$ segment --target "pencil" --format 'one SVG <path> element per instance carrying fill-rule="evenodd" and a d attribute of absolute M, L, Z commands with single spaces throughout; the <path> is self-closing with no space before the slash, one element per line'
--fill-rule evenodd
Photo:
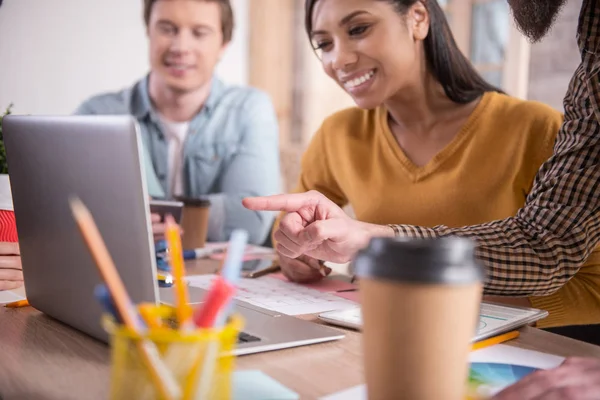
<path fill-rule="evenodd" d="M 477 342 L 472 345 L 472 351 L 482 349 L 488 347 L 505 342 L 518 337 L 520 333 L 517 331 L 511 331 L 506 333 L 493 337 Z"/>
<path fill-rule="evenodd" d="M 128 328 L 139 334 L 144 329 L 140 325 L 132 304 L 116 268 L 90 212 L 84 204 L 77 198 L 72 198 L 70 202 L 72 213 L 87 246 L 103 279 L 112 295 L 117 311 Z M 152 342 L 146 340 L 136 341 L 143 362 L 147 365 L 152 380 L 161 396 L 167 399 L 180 398 L 181 392 L 174 378 L 161 361 L 157 348 Z"/>
<path fill-rule="evenodd" d="M 215 272 L 215 274 L 220 275 L 222 271 L 225 264 L 226 260 L 228 256 L 228 251 L 226 246 L 224 250 L 223 248 L 223 257 L 220 262 Z"/>
<path fill-rule="evenodd" d="M 24 299 L 25 300 L 20 300 L 13 302 L 5 304 L 5 307 L 10 308 L 17 308 L 29 306 L 29 304 L 28 300 Z"/>
<path fill-rule="evenodd" d="M 191 316 L 192 312 L 191 308 L 188 303 L 188 295 L 187 286 L 184 281 L 185 269 L 180 234 L 176 224 L 172 216 L 167 214 L 166 219 L 166 229 L 165 236 L 168 243 L 169 253 L 169 257 L 172 269 L 175 294 L 175 311 L 180 328 L 183 327 Z"/>
<path fill-rule="evenodd" d="M 161 319 L 156 316 L 153 312 L 154 304 L 148 303 L 143 303 L 138 306 L 139 312 L 144 321 L 150 329 L 156 329 L 162 327 Z"/>
<path fill-rule="evenodd" d="M 246 275 L 247 278 L 252 278 L 252 279 L 261 277 L 262 276 L 279 271 L 280 270 L 280 266 L 278 264 L 274 264 L 270 266 L 260 270 L 251 272 Z"/>
<path fill-rule="evenodd" d="M 322 276 L 325 277 L 327 276 L 326 268 L 324 264 L 324 261 L 320 260 L 319 261 L 319 271 Z"/>

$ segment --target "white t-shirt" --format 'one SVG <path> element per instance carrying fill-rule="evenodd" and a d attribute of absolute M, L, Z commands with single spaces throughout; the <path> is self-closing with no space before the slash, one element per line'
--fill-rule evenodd
<path fill-rule="evenodd" d="M 162 115 L 160 116 L 165 132 L 164 132 L 168 145 L 168 193 L 171 197 L 183 195 L 183 170 L 184 166 L 183 159 L 183 146 L 189 130 L 189 122 L 174 122 L 167 119 Z"/>
<path fill-rule="evenodd" d="M 4 174 L 0 174 L 0 210 L 4 210 L 13 211 L 13 207 L 11 190 L 10 183 L 8 175 Z"/>

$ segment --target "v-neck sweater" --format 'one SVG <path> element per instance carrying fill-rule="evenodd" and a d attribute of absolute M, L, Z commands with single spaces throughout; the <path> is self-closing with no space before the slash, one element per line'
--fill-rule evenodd
<path fill-rule="evenodd" d="M 380 224 L 405 224 L 432 227 L 439 225 L 454 227 L 479 224 L 513 216 L 524 204 L 539 168 L 551 154 L 557 133 L 562 122 L 562 114 L 539 102 L 525 101 L 495 92 L 487 92 L 481 99 L 454 138 L 425 165 L 417 166 L 406 156 L 389 127 L 387 109 L 383 106 L 373 109 L 350 108 L 336 113 L 326 119 L 316 133 L 302 159 L 300 180 L 295 192 L 318 190 L 340 206 L 350 205 L 358 220 Z M 548 310 L 551 315 L 537 325 L 544 326 L 600 322 L 600 253 L 596 251 L 573 279 L 552 295 L 528 298 L 534 306 Z"/>

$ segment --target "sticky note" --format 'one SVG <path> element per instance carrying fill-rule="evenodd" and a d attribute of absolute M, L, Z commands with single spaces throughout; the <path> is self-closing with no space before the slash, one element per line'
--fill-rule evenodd
<path fill-rule="evenodd" d="M 242 371 L 235 371 L 233 375 L 233 400 L 292 400 L 299 399 L 299 395 L 269 376 L 258 370 L 246 370 Z"/>

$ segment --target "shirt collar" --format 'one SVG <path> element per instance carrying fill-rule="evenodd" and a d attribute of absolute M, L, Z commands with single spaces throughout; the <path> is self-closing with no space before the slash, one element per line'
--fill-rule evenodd
<path fill-rule="evenodd" d="M 131 112 L 136 118 L 141 119 L 149 115 L 152 118 L 158 119 L 158 115 L 152 105 L 149 95 L 148 83 L 149 81 L 149 73 L 132 88 L 132 101 Z M 209 95 L 203 107 L 199 113 L 205 110 L 209 114 L 213 112 L 225 90 L 225 85 L 220 79 L 215 76 L 213 76 Z"/>

